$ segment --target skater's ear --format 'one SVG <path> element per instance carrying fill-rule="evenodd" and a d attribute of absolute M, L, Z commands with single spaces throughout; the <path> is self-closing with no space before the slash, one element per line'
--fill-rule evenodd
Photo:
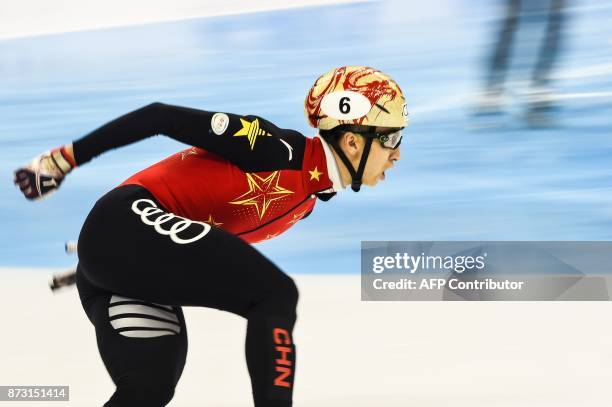
<path fill-rule="evenodd" d="M 338 144 L 342 150 L 347 156 L 349 160 L 353 161 L 360 158 L 364 145 L 364 141 L 363 137 L 356 133 L 351 132 L 347 131 L 340 136 L 338 140 Z"/>

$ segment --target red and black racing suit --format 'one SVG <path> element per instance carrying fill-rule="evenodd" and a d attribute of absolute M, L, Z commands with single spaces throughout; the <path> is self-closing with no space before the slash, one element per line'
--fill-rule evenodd
<path fill-rule="evenodd" d="M 232 312 L 247 318 L 246 355 L 256 407 L 291 407 L 296 361 L 292 331 L 295 323 L 298 292 L 293 280 L 249 244 L 279 235 L 311 212 L 318 197 L 325 200 L 333 196 L 332 183 L 328 175 L 326 149 L 321 138 L 307 138 L 295 131 L 282 129 L 259 117 L 217 113 L 155 103 L 114 120 L 73 143 L 76 162 L 79 166 L 105 151 L 158 134 L 163 134 L 192 146 L 134 175 L 98 200 L 85 222 L 79 237 L 77 284 L 84 309 L 95 327 L 100 354 L 117 389 L 105 406 L 164 406 L 170 401 L 184 366 L 187 347 L 186 329 L 181 306 L 204 306 Z"/>

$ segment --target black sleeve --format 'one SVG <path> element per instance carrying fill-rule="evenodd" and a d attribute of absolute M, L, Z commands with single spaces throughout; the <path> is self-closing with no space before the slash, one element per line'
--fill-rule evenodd
<path fill-rule="evenodd" d="M 268 171 L 283 169 L 301 169 L 305 144 L 305 137 L 297 131 L 284 129 L 280 129 L 266 120 L 256 116 L 242 116 L 226 113 L 217 113 L 184 107 L 157 103 L 153 103 L 118 118 L 97 129 L 73 143 L 75 159 L 78 165 L 85 163 L 103 152 L 135 142 L 155 135 L 162 134 L 189 145 L 202 148 L 226 159 L 247 172 Z"/>

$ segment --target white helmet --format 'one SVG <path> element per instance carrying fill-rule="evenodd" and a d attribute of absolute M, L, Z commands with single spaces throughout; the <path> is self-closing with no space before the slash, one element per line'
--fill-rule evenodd
<path fill-rule="evenodd" d="M 373 68 L 362 66 L 346 66 L 331 70 L 317 79 L 305 99 L 305 114 L 310 125 L 318 129 L 329 130 L 340 125 L 348 124 L 397 128 L 405 127 L 407 114 L 405 97 L 397 83 L 387 75 Z"/>

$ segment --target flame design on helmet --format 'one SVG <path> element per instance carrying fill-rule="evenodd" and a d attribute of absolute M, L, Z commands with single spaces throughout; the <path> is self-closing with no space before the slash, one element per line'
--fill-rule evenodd
<path fill-rule="evenodd" d="M 317 79 L 305 99 L 305 114 L 310 125 L 316 128 L 327 130 L 343 124 L 349 124 L 388 127 L 405 127 L 406 119 L 404 110 L 405 98 L 398 84 L 386 74 L 374 68 L 362 66 L 345 66 L 331 70 Z M 368 99 L 372 107 L 364 116 L 349 120 L 341 120 L 329 117 L 322 112 L 321 104 L 324 97 L 329 94 L 338 91 L 352 91 L 360 93 Z"/>

